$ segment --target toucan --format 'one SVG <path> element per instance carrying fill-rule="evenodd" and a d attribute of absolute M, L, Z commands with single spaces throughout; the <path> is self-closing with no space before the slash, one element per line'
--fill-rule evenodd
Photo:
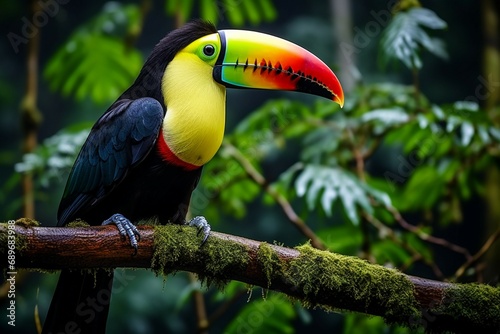
<path fill-rule="evenodd" d="M 203 167 L 217 152 L 222 142 L 225 125 L 226 88 L 247 88 L 298 91 L 321 96 L 343 105 L 344 97 L 340 82 L 330 68 L 310 52 L 284 39 L 257 32 L 238 30 L 216 30 L 213 24 L 198 19 L 170 32 L 154 48 L 135 81 L 107 110 L 93 126 L 71 170 L 58 211 L 58 226 L 63 226 L 80 218 L 92 225 L 103 224 L 115 224 L 122 236 L 128 236 L 131 246 L 137 251 L 140 235 L 133 222 L 144 220 L 154 220 L 158 223 L 186 224 L 186 217 L 191 195 L 198 183 Z M 113 274 L 105 271 L 93 273 L 62 270 L 43 328 L 43 333 L 104 333 L 111 295 Z M 203 242 L 208 238 L 210 227 L 203 217 L 196 217 L 188 223 L 203 231 Z"/>

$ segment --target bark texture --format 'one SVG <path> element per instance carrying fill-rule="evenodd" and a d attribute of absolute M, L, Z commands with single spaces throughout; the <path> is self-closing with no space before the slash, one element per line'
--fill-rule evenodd
<path fill-rule="evenodd" d="M 35 226 L 26 220 L 19 224 L 0 224 L 0 252 L 7 253 L 9 234 L 15 236 L 16 268 L 49 270 L 67 268 L 79 269 L 114 268 L 118 267 L 151 268 L 159 273 L 166 274 L 177 271 L 195 272 L 204 282 L 222 284 L 230 280 L 236 280 L 284 293 L 293 298 L 301 300 L 306 306 L 358 312 L 381 316 L 389 323 L 397 323 L 412 327 L 423 327 L 433 332 L 451 331 L 464 332 L 500 333 L 500 289 L 486 285 L 448 283 L 410 276 L 397 271 L 356 258 L 315 249 L 306 244 L 292 249 L 222 233 L 212 232 L 206 244 L 200 247 L 201 239 L 193 228 L 175 225 L 163 226 L 139 226 L 141 237 L 138 253 L 134 256 L 128 241 L 121 240 L 116 228 L 112 226 L 51 228 Z M 4 259 L 3 266 L 8 267 Z"/>

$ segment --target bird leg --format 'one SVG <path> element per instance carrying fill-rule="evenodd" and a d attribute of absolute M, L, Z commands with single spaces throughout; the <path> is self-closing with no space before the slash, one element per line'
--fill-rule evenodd
<path fill-rule="evenodd" d="M 198 236 L 202 231 L 204 236 L 204 237 L 201 244 L 202 245 L 205 243 L 209 236 L 211 229 L 211 227 L 207 221 L 203 216 L 196 216 L 188 222 L 188 225 L 194 227 L 198 229 Z"/>
<path fill-rule="evenodd" d="M 108 219 L 103 222 L 102 225 L 108 225 L 113 224 L 117 226 L 119 232 L 122 240 L 125 240 L 128 235 L 130 242 L 131 246 L 135 249 L 133 255 L 137 255 L 138 245 L 138 241 L 140 241 L 140 233 L 136 227 L 131 221 L 121 214 L 118 213 L 113 215 Z"/>

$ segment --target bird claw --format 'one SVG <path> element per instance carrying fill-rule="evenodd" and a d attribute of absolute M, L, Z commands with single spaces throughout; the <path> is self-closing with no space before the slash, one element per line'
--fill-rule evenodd
<path fill-rule="evenodd" d="M 108 225 L 115 224 L 120 234 L 121 240 L 125 240 L 128 235 L 130 241 L 130 245 L 134 248 L 133 256 L 137 254 L 138 248 L 138 241 L 140 241 L 140 234 L 138 230 L 134 224 L 130 222 L 131 221 L 121 214 L 114 214 L 108 219 L 103 222 L 102 225 Z"/>
<path fill-rule="evenodd" d="M 206 242 L 209 236 L 211 229 L 211 227 L 207 221 L 203 216 L 196 216 L 188 222 L 188 225 L 197 228 L 198 232 L 197 233 L 198 236 L 202 231 L 204 236 L 204 237 L 202 241 L 201 246 Z"/>

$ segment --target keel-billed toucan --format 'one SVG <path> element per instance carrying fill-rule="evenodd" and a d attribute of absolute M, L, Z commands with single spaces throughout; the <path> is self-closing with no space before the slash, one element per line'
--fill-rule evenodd
<path fill-rule="evenodd" d="M 325 97 L 342 105 L 344 100 L 342 88 L 334 73 L 318 58 L 301 47 L 279 38 L 255 32 L 236 30 L 216 30 L 213 25 L 200 21 L 194 21 L 170 33 L 154 48 L 133 85 L 122 94 L 96 122 L 78 156 L 68 180 L 58 212 L 58 225 L 63 226 L 79 218 L 91 224 L 116 224 L 122 234 L 128 236 L 133 247 L 137 250 L 138 233 L 132 222 L 153 218 L 162 224 L 169 223 L 184 224 L 191 194 L 198 183 L 203 166 L 214 156 L 222 142 L 225 124 L 226 87 L 239 88 L 252 88 L 299 91 Z M 112 273 L 98 271 L 95 275 L 63 269 L 45 323 L 43 332 L 104 333 L 111 294 Z M 196 218 L 193 225 L 203 230 L 206 238 L 210 229 L 203 218 Z"/>

